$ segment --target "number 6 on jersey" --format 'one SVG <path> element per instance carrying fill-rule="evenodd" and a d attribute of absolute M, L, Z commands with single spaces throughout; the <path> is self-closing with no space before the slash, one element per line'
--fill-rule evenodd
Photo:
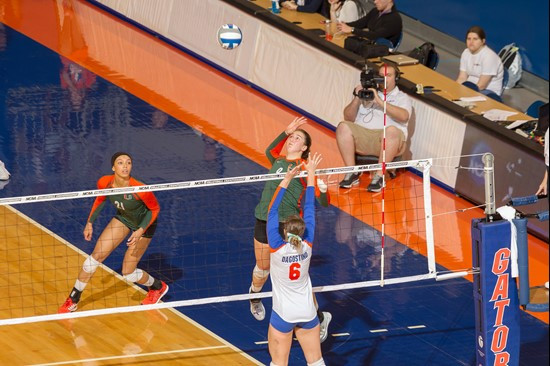
<path fill-rule="evenodd" d="M 299 270 L 301 267 L 300 263 L 293 263 L 289 268 L 289 279 L 291 280 L 295 280 L 299 279 L 300 275 L 300 271 Z"/>

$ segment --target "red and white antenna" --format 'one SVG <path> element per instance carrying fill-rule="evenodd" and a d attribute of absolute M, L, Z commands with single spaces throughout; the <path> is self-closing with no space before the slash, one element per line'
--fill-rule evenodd
<path fill-rule="evenodd" d="M 386 127 L 387 113 L 386 109 L 387 91 L 387 64 L 384 64 L 384 76 L 383 105 L 383 128 L 382 151 L 382 188 L 381 192 L 382 196 L 381 206 L 382 204 L 381 211 L 382 215 L 381 220 L 381 266 L 380 264 L 381 271 L 381 275 L 380 286 L 383 287 L 384 285 L 384 258 L 385 236 L 385 186 L 386 164 Z"/>

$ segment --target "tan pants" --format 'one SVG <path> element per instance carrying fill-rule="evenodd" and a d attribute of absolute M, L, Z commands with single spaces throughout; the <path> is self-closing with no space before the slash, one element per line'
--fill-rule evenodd
<path fill-rule="evenodd" d="M 381 150 L 383 135 L 383 129 L 375 130 L 365 128 L 355 123 L 347 121 L 340 122 L 347 125 L 351 129 L 354 140 L 356 152 L 361 155 L 372 155 L 379 156 Z M 386 128 L 386 134 L 391 128 L 398 133 L 400 137 L 400 141 L 397 154 L 396 156 L 400 156 L 405 152 L 406 146 L 406 139 L 403 131 L 393 126 L 391 126 Z"/>

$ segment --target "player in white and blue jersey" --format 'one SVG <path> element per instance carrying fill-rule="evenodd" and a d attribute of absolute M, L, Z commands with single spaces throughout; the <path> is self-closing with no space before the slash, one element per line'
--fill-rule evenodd
<path fill-rule="evenodd" d="M 320 324 L 316 312 L 309 273 L 315 227 L 315 170 L 321 160 L 321 155 L 315 154 L 307 161 L 306 168 L 308 173 L 303 219 L 298 214 L 287 218 L 284 223 L 284 239 L 279 232 L 279 220 L 278 210 L 289 183 L 300 172 L 301 164 L 289 170 L 279 185 L 268 213 L 267 228 L 267 236 L 271 251 L 270 262 L 273 293 L 273 306 L 268 333 L 268 341 L 269 351 L 272 358 L 271 365 L 287 365 L 292 341 L 292 335 L 294 331 L 304 353 L 306 360 L 310 366 L 318 366 L 325 365 L 321 352 L 320 341 Z"/>

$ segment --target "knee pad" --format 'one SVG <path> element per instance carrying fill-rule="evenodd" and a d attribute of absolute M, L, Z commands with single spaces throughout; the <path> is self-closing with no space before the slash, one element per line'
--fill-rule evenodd
<path fill-rule="evenodd" d="M 253 272 L 253 276 L 257 278 L 262 279 L 266 278 L 269 276 L 270 270 L 264 270 L 260 269 L 257 265 L 254 268 Z"/>
<path fill-rule="evenodd" d="M 323 358 L 322 358 L 317 361 L 312 363 L 309 363 L 306 365 L 311 366 L 325 366 L 325 363 Z"/>
<path fill-rule="evenodd" d="M 123 277 L 126 281 L 135 283 L 141 279 L 143 275 L 143 271 L 141 269 L 137 268 L 130 274 L 123 275 Z"/>
<path fill-rule="evenodd" d="M 100 262 L 99 262 L 90 255 L 84 262 L 83 267 L 83 269 L 85 272 L 93 274 L 97 269 L 100 264 Z"/>

